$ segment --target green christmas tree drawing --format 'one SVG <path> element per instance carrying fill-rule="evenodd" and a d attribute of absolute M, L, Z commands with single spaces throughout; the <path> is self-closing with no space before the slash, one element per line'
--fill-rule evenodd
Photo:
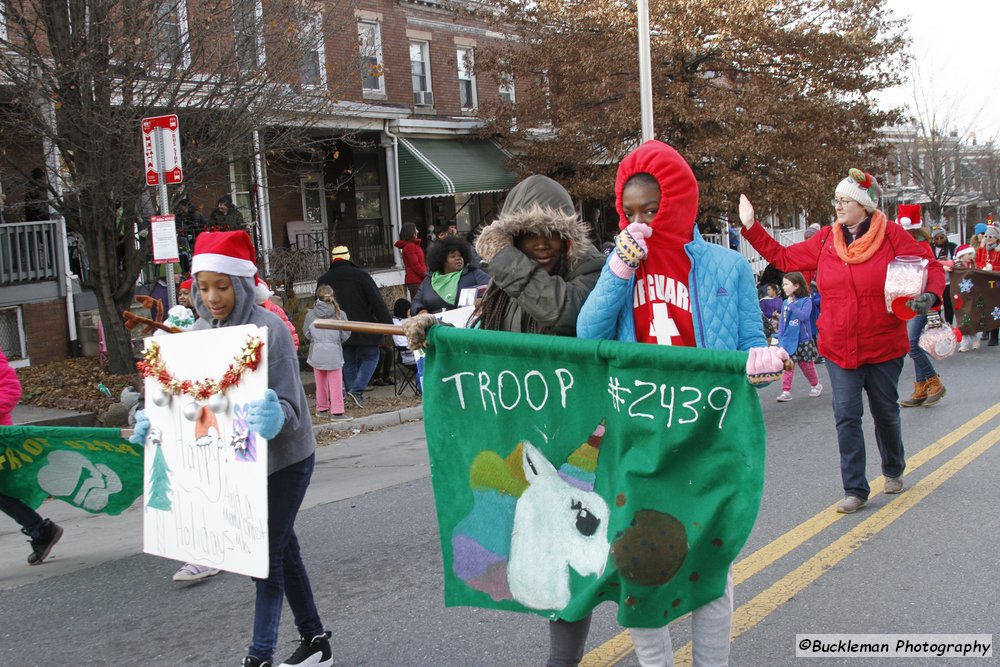
<path fill-rule="evenodd" d="M 146 507 L 163 511 L 170 511 L 172 506 L 170 498 L 171 491 L 169 474 L 170 470 L 162 453 L 162 447 L 156 445 L 150 478 L 150 495 Z"/>

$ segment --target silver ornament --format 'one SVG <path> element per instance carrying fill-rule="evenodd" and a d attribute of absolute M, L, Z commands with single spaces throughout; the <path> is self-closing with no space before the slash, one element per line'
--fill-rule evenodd
<path fill-rule="evenodd" d="M 217 393 L 210 396 L 208 400 L 208 406 L 211 411 L 216 414 L 224 413 L 228 407 L 228 400 L 224 394 L 220 393 Z"/>
<path fill-rule="evenodd" d="M 165 407 L 169 405 L 170 401 L 170 396 L 165 392 L 162 389 L 156 388 L 152 393 L 151 399 L 154 405 L 161 407 Z"/>
<path fill-rule="evenodd" d="M 192 402 L 185 405 L 182 410 L 184 417 L 188 420 L 193 422 L 196 421 L 199 413 L 199 407 L 196 402 Z"/>

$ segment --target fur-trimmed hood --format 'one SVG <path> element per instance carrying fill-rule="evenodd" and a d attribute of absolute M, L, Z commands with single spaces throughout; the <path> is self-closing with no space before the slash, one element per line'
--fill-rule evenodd
<path fill-rule="evenodd" d="M 558 233 L 567 243 L 567 258 L 575 261 L 583 257 L 590 243 L 587 225 L 578 216 L 571 197 L 561 185 L 546 176 L 533 175 L 520 182 L 511 190 L 497 219 L 485 228 L 476 239 L 475 248 L 484 261 L 488 262 L 517 236 L 528 233 L 549 236 Z"/>

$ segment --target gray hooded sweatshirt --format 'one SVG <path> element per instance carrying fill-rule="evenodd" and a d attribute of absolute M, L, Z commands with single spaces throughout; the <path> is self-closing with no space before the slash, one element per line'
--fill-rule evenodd
<path fill-rule="evenodd" d="M 201 299 L 199 289 L 193 289 L 191 293 L 199 317 L 191 330 L 199 330 L 248 324 L 268 327 L 268 335 L 265 348 L 268 365 L 268 387 L 277 394 L 285 416 L 285 422 L 279 434 L 268 442 L 268 475 L 305 459 L 315 451 L 316 443 L 312 427 L 310 408 L 299 372 L 299 362 L 290 333 L 282 321 L 277 315 L 254 303 L 254 279 L 248 277 L 230 276 L 233 284 L 235 304 L 229 318 L 223 321 L 215 320 Z"/>
<path fill-rule="evenodd" d="M 347 314 L 342 310 L 335 314 L 333 305 L 321 300 L 317 300 L 314 306 L 306 315 L 303 326 L 304 334 L 310 341 L 308 357 L 307 361 L 312 368 L 319 370 L 334 370 L 342 368 L 344 364 L 343 344 L 351 335 L 351 331 L 341 330 L 322 329 L 314 326 L 316 319 L 332 319 L 347 320 Z"/>

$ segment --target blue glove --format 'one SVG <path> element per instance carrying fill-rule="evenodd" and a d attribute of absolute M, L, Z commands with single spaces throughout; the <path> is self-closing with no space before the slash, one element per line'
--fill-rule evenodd
<path fill-rule="evenodd" d="M 285 415 L 276 393 L 271 389 L 266 389 L 263 399 L 251 402 L 248 420 L 249 426 L 262 437 L 269 440 L 273 438 L 280 432 L 285 420 Z"/>
<path fill-rule="evenodd" d="M 129 442 L 136 445 L 143 445 L 150 429 L 150 422 L 146 415 L 144 410 L 138 410 L 135 414 L 135 423 L 133 431 L 133 435 L 128 438 Z"/>

